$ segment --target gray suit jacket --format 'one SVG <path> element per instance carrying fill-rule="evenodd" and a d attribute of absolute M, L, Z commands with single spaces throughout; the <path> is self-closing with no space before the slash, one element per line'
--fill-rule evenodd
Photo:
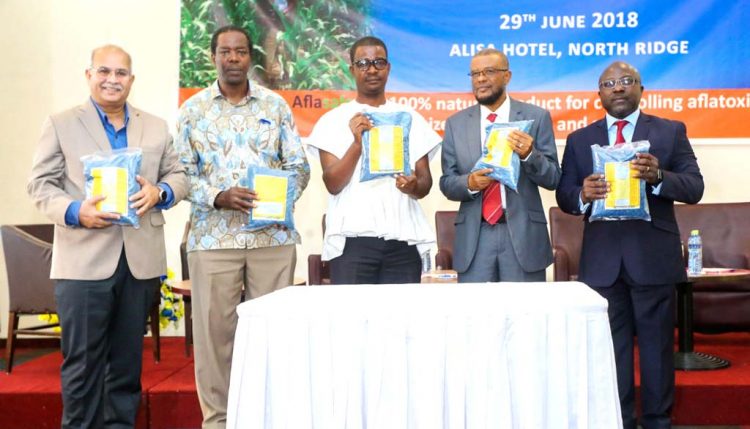
<path fill-rule="evenodd" d="M 560 180 L 561 172 L 557 157 L 550 113 L 536 106 L 518 101 L 510 98 L 510 121 L 534 119 L 533 124 L 529 133 L 534 139 L 532 151 L 527 160 L 522 162 L 517 193 L 506 187 L 505 216 L 512 242 L 512 246 L 523 269 L 528 272 L 540 271 L 552 263 L 552 254 L 545 216 L 538 188 L 538 185 L 553 191 Z M 456 231 L 453 252 L 453 268 L 461 273 L 468 269 L 475 255 L 480 232 L 482 204 L 482 193 L 471 194 L 468 188 L 468 176 L 482 152 L 480 133 L 480 107 L 476 104 L 453 115 L 447 120 L 442 148 L 442 175 L 440 179 L 440 189 L 447 198 L 461 203 L 455 223 Z"/>
<path fill-rule="evenodd" d="M 124 246 L 130 270 L 135 277 L 141 279 L 155 278 L 166 273 L 166 258 L 163 228 L 165 221 L 160 210 L 153 209 L 142 217 L 139 229 L 115 225 L 102 229 L 91 229 L 65 226 L 65 212 L 72 201 L 85 199 L 85 183 L 81 156 L 100 151 L 111 151 L 111 147 L 92 101 L 88 99 L 84 104 L 51 116 L 45 123 L 35 156 L 27 190 L 37 207 L 55 223 L 51 279 L 100 280 L 110 277 L 116 269 L 121 252 Z M 141 147 L 143 154 L 140 175 L 152 183 L 164 182 L 174 191 L 175 202 L 185 198 L 188 188 L 188 180 L 173 148 L 172 139 L 165 121 L 128 104 L 129 120 L 127 131 L 128 147 Z"/>

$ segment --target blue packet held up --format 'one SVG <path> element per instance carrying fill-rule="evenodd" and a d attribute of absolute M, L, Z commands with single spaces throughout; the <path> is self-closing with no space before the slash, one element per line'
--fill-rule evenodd
<path fill-rule="evenodd" d="M 373 128 L 363 133 L 362 146 L 363 144 L 362 154 L 363 158 L 361 167 L 360 182 L 367 181 L 383 177 L 391 177 L 395 174 L 411 175 L 409 151 L 409 136 L 412 119 L 408 112 L 381 113 L 377 112 L 366 112 L 365 114 L 373 124 Z"/>
<path fill-rule="evenodd" d="M 488 176 L 516 191 L 520 174 L 520 159 L 517 153 L 513 151 L 507 140 L 509 133 L 514 130 L 518 130 L 528 133 L 533 123 L 533 120 L 524 120 L 505 123 L 493 123 L 486 127 L 486 134 L 485 145 L 482 151 L 482 155 L 476 163 L 472 170 L 473 171 L 489 168 L 493 170 Z"/>
<path fill-rule="evenodd" d="M 592 210 L 588 221 L 631 220 L 651 221 L 644 179 L 632 178 L 633 172 L 629 162 L 635 159 L 637 153 L 648 153 L 651 145 L 647 140 L 629 143 L 624 143 L 611 146 L 592 145 L 593 165 L 593 173 L 605 174 L 605 180 L 611 184 L 611 190 L 605 199 L 595 200 L 592 204 Z"/>
<path fill-rule="evenodd" d="M 139 228 L 139 218 L 136 213 L 136 209 L 130 208 L 129 198 L 141 189 L 135 177 L 140 173 L 142 158 L 142 150 L 138 148 L 116 149 L 110 152 L 99 152 L 84 156 L 80 158 L 83 164 L 85 183 L 85 194 L 87 199 L 97 196 L 104 195 L 105 199 L 97 203 L 96 207 L 99 211 L 119 214 L 120 218 L 111 223 Z"/>
<path fill-rule="evenodd" d="M 256 192 L 259 199 L 255 201 L 256 207 L 250 210 L 248 222 L 243 229 L 252 230 L 262 228 L 273 224 L 285 226 L 289 229 L 294 229 L 293 211 L 295 188 L 294 178 L 296 173 L 289 171 L 268 168 L 251 164 L 248 168 L 248 187 Z"/>

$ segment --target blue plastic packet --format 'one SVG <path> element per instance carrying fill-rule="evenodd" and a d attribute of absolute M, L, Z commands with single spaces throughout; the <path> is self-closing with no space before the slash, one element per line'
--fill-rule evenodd
<path fill-rule="evenodd" d="M 259 199 L 255 201 L 256 207 L 250 211 L 248 222 L 242 229 L 253 230 L 265 227 L 273 224 L 285 226 L 289 229 L 294 229 L 293 209 L 295 192 L 294 172 L 269 168 L 255 165 L 249 165 L 247 175 L 249 188 L 257 193 Z"/>
<path fill-rule="evenodd" d="M 87 199 L 97 196 L 103 195 L 107 197 L 95 205 L 99 211 L 119 214 L 120 218 L 111 223 L 139 228 L 139 218 L 136 213 L 136 209 L 131 208 L 129 198 L 142 188 L 135 179 L 140 172 L 142 160 L 142 150 L 138 148 L 115 149 L 110 152 L 99 152 L 84 156 L 80 158 L 83 164 L 85 183 L 85 194 Z"/>
<path fill-rule="evenodd" d="M 510 132 L 514 130 L 518 130 L 528 133 L 533 123 L 533 120 L 525 120 L 505 123 L 493 123 L 486 127 L 486 137 L 482 155 L 476 163 L 472 170 L 473 171 L 489 168 L 493 170 L 488 176 L 515 191 L 517 191 L 518 180 L 520 175 L 520 159 L 517 153 L 514 152 L 508 143 L 507 138 Z"/>
<path fill-rule="evenodd" d="M 609 182 L 612 188 L 605 199 L 595 200 L 592 204 L 592 210 L 588 221 L 635 220 L 651 221 L 644 180 L 632 177 L 633 173 L 629 162 L 635 159 L 637 153 L 648 153 L 650 146 L 649 141 L 639 141 L 630 143 L 624 143 L 611 146 L 592 145 L 593 167 L 593 173 L 605 174 L 605 180 Z"/>
<path fill-rule="evenodd" d="M 412 119 L 408 112 L 381 113 L 377 112 L 364 112 L 373 124 L 373 128 L 363 133 L 362 146 L 363 144 L 362 154 L 363 158 L 361 167 L 360 182 L 386 177 L 391 177 L 395 174 L 411 175 L 409 151 L 409 136 Z"/>

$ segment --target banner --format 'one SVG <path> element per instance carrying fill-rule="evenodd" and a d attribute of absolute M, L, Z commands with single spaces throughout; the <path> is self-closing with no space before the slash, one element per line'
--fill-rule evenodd
<path fill-rule="evenodd" d="M 509 1 L 326 0 L 202 1 L 182 0 L 181 65 L 181 102 L 216 79 L 209 48 L 211 33 L 222 23 L 233 23 L 247 29 L 254 41 L 252 78 L 280 93 L 292 107 L 301 135 L 308 135 L 316 120 L 325 112 L 354 97 L 354 82 L 349 72 L 349 46 L 360 37 L 371 34 L 385 40 L 392 66 L 386 93 L 389 98 L 416 108 L 440 132 L 448 116 L 475 103 L 468 74 L 471 57 L 482 48 L 493 47 L 503 51 L 509 58 L 512 79 L 507 88 L 512 97 L 545 107 L 552 115 L 556 138 L 564 139 L 568 133 L 604 116 L 597 93 L 598 76 L 612 61 L 623 60 L 635 66 L 641 74 L 644 92 L 640 107 L 646 112 L 686 122 L 691 138 L 750 138 L 747 120 L 750 109 L 750 36 L 743 30 L 750 19 L 750 1 L 679 0 L 671 2 L 634 1 L 628 2 L 602 1 L 564 3 L 547 0 Z"/>

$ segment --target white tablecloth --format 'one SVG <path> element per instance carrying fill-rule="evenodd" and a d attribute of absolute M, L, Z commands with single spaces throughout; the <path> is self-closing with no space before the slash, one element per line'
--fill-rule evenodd
<path fill-rule="evenodd" d="M 509 428 L 530 429 L 553 428 L 600 429 L 621 428 L 614 359 L 605 300 L 582 283 L 531 283 L 380 285 L 290 287 L 240 305 L 232 367 L 227 428 L 304 429 L 401 429 Z"/>

